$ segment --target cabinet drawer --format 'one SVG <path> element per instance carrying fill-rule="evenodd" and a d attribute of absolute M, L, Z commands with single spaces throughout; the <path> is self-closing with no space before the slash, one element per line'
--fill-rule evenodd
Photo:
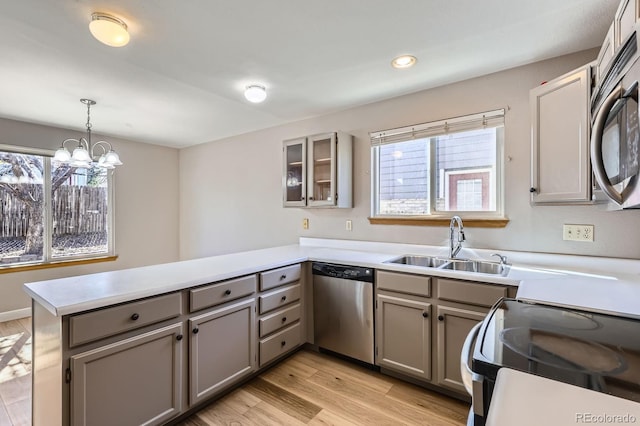
<path fill-rule="evenodd" d="M 291 303 L 300 299 L 300 284 L 295 284 L 260 296 L 259 301 L 259 313 L 261 314 Z"/>
<path fill-rule="evenodd" d="M 68 346 L 72 347 L 158 322 L 182 315 L 181 293 L 173 293 L 166 295 L 105 309 L 74 316 L 70 318 L 70 342 Z"/>
<path fill-rule="evenodd" d="M 454 301 L 481 306 L 490 307 L 499 299 L 507 296 L 507 287 L 503 287 L 494 285 L 450 280 L 437 278 L 438 296 L 439 299 Z"/>
<path fill-rule="evenodd" d="M 257 285 L 256 275 L 252 275 L 244 277 L 190 290 L 190 311 L 192 312 L 209 307 L 217 305 L 255 293 Z"/>
<path fill-rule="evenodd" d="M 266 290 L 286 284 L 299 280 L 301 272 L 301 265 L 298 264 L 265 272 L 260 274 L 260 290 Z"/>
<path fill-rule="evenodd" d="M 300 303 L 293 306 L 279 311 L 259 319 L 259 336 L 261 338 L 281 328 L 289 325 L 299 320 L 301 311 L 300 308 Z"/>
<path fill-rule="evenodd" d="M 378 270 L 376 273 L 376 283 L 378 289 L 418 295 L 430 298 L 431 278 L 426 276 L 397 273 Z"/>
<path fill-rule="evenodd" d="M 286 353 L 300 345 L 301 341 L 300 323 L 296 323 L 290 327 L 283 330 L 265 339 L 261 340 L 259 344 L 260 360 L 260 365 L 261 367 L 272 360 Z"/>

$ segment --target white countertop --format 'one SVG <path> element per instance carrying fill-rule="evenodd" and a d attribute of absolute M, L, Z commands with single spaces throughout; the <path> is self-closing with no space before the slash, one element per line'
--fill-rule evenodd
<path fill-rule="evenodd" d="M 501 368 L 498 373 L 486 423 L 487 426 L 563 426 L 575 424 L 636 424 L 640 422 L 640 403 L 616 397 L 606 394 L 506 368 Z"/>
<path fill-rule="evenodd" d="M 632 260 L 524 253 L 501 251 L 513 265 L 507 277 L 492 275 L 383 263 L 404 254 L 447 256 L 447 249 L 443 247 L 307 238 L 300 238 L 300 244 L 263 249 L 211 257 L 25 284 L 24 289 L 31 297 L 54 315 L 61 316 L 178 290 L 310 260 L 359 266 L 507 285 L 518 286 L 518 298 L 596 310 L 602 312 L 623 314 L 640 318 L 640 305 L 632 302 L 640 299 L 640 261 Z M 490 259 L 495 250 L 478 250 L 464 248 L 458 256 L 476 259 Z"/>

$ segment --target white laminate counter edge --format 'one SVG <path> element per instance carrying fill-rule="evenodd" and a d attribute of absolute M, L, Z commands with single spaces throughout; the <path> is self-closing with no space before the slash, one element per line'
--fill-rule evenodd
<path fill-rule="evenodd" d="M 619 312 L 640 316 L 640 308 L 630 307 L 628 301 L 621 304 L 621 309 L 616 309 L 616 303 L 609 300 L 605 307 L 598 306 L 598 302 L 585 297 L 586 292 L 574 289 L 576 282 L 597 286 L 610 283 L 615 287 L 615 281 L 606 281 L 607 277 L 581 272 L 579 268 L 575 270 L 539 268 L 515 264 L 507 277 L 385 263 L 397 256 L 408 253 L 446 256 L 446 248 L 430 246 L 305 238 L 300 238 L 300 245 L 290 245 L 163 264 L 24 284 L 24 289 L 34 300 L 56 316 L 67 315 L 228 279 L 310 260 L 375 268 L 401 272 L 485 282 L 504 285 L 519 286 L 518 295 L 524 286 L 528 299 L 551 302 L 555 298 L 566 300 L 574 295 L 579 299 L 575 306 L 592 307 L 609 312 Z M 618 284 L 622 283 L 627 291 L 640 292 L 640 282 L 636 269 L 640 262 L 620 259 L 586 258 L 590 268 L 595 259 L 621 269 L 626 275 Z M 491 250 L 466 250 L 462 256 L 473 258 L 490 258 Z M 551 284 L 569 280 L 573 279 L 574 287 Z M 527 258 L 536 262 L 535 254 Z M 511 256 L 512 252 L 500 252 Z M 512 257 L 510 262 L 515 262 L 516 257 Z M 548 285 L 537 285 L 544 281 Z"/>

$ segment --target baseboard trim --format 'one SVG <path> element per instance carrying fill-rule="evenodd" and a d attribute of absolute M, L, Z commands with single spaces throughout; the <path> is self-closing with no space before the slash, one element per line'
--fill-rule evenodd
<path fill-rule="evenodd" d="M 0 322 L 10 321 L 22 318 L 29 317 L 32 315 L 31 308 L 24 308 L 16 310 L 4 312 L 0 312 Z"/>

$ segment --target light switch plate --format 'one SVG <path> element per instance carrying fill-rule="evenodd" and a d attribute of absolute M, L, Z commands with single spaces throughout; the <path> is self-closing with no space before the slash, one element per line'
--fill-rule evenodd
<path fill-rule="evenodd" d="M 567 241 L 594 242 L 594 225 L 576 224 L 563 224 L 563 240 Z"/>

